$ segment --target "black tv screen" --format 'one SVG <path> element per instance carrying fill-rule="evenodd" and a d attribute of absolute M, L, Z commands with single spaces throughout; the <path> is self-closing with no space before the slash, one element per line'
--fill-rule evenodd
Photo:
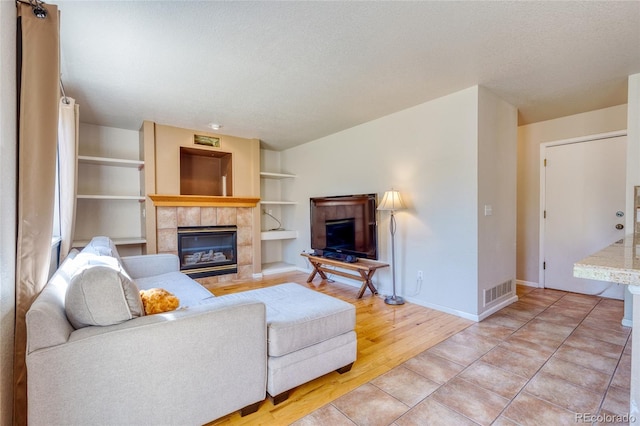
<path fill-rule="evenodd" d="M 321 255 L 329 253 L 337 253 L 375 260 L 378 258 L 377 243 L 377 194 L 363 194 L 359 195 L 331 196 L 327 197 L 314 197 L 310 199 L 311 248 Z"/>

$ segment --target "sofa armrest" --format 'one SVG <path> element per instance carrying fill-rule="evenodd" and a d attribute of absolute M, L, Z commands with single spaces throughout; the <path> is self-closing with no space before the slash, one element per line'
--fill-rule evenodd
<path fill-rule="evenodd" d="M 173 254 L 164 253 L 162 254 L 158 254 L 142 255 L 122 257 L 123 267 L 133 279 L 172 272 L 181 270 L 180 269 L 179 257 Z"/>
<path fill-rule="evenodd" d="M 266 395 L 266 331 L 265 304 L 258 302 L 231 303 L 221 300 L 209 304 L 163 314 L 145 316 L 113 326 L 84 328 L 73 332 L 68 343 L 35 351 L 27 355 L 29 397 L 28 404 L 29 425 L 50 424 L 99 424 L 107 420 L 113 424 L 203 424 L 264 399 Z"/>

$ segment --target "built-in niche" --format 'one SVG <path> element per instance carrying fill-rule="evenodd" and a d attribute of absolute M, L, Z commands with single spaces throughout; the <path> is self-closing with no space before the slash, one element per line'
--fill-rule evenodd
<path fill-rule="evenodd" d="M 218 151 L 209 150 L 184 147 L 180 147 L 180 195 L 189 195 L 224 196 L 232 196 L 232 154 Z"/>

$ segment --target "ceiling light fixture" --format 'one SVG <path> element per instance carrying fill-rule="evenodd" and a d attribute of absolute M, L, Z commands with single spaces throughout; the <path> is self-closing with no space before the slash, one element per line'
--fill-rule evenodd
<path fill-rule="evenodd" d="M 215 123 L 211 123 L 207 125 L 209 126 L 208 127 L 214 130 L 218 130 L 222 128 L 223 126 L 219 124 Z"/>

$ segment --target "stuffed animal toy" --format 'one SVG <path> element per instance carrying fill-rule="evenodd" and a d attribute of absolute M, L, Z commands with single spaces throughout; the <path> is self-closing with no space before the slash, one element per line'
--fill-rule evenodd
<path fill-rule="evenodd" d="M 180 303 L 178 298 L 166 290 L 159 288 L 153 288 L 146 290 L 140 290 L 140 294 L 143 304 L 145 312 L 147 315 L 171 311 L 177 309 Z"/>

